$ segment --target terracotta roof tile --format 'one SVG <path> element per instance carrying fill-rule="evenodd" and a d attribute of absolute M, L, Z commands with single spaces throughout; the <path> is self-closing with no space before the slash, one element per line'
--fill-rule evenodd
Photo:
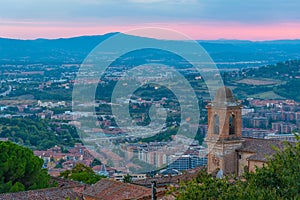
<path fill-rule="evenodd" d="M 143 186 L 147 187 L 151 187 L 152 181 L 156 181 L 157 185 L 157 187 L 163 187 L 172 184 L 177 184 L 181 181 L 189 181 L 197 177 L 199 171 L 204 169 L 204 167 L 198 167 L 198 168 L 187 170 L 184 174 L 175 176 L 164 176 L 160 177 L 148 178 L 140 180 L 136 180 L 132 183 L 134 184 Z"/>
<path fill-rule="evenodd" d="M 12 193 L 0 194 L 0 200 L 64 200 L 68 197 L 72 200 L 77 198 L 79 200 L 83 200 L 82 192 L 87 186 L 87 185 L 77 182 L 60 178 L 51 177 L 52 181 L 56 181 L 58 184 L 58 186 L 54 188 L 50 188 L 35 190 L 20 192 Z"/>
<path fill-rule="evenodd" d="M 68 197 L 73 200 L 74 199 L 83 200 L 83 199 L 82 195 L 78 192 L 74 190 L 76 188 L 61 188 L 63 189 L 55 188 L 52 188 L 48 189 L 36 190 L 21 192 L 4 194 L 0 194 L 0 199 L 3 200 L 64 200 Z"/>
<path fill-rule="evenodd" d="M 95 184 L 91 186 L 83 192 L 83 195 L 86 196 L 97 198 L 104 200 L 111 200 L 130 199 L 136 199 L 151 195 L 151 189 L 149 188 L 144 187 L 132 184 L 115 181 L 107 179 L 101 179 L 100 181 Z"/>
<path fill-rule="evenodd" d="M 274 155 L 276 152 L 273 147 L 281 149 L 285 148 L 284 147 L 284 141 L 276 140 L 263 139 L 251 138 L 245 138 L 245 142 L 241 145 L 243 146 L 236 150 L 239 152 L 248 152 L 255 153 L 255 155 L 253 155 L 248 158 L 249 160 L 253 160 L 265 162 L 267 161 L 267 157 Z"/>

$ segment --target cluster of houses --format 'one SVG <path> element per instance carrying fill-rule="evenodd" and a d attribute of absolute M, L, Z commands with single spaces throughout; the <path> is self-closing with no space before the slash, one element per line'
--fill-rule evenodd
<path fill-rule="evenodd" d="M 260 100 L 250 99 L 249 104 L 249 108 L 243 108 L 243 116 L 242 118 L 243 122 L 243 126 L 242 133 L 244 137 L 258 138 L 265 139 L 276 139 L 281 140 L 296 141 L 294 134 L 297 133 L 300 128 L 300 103 L 290 100 Z"/>

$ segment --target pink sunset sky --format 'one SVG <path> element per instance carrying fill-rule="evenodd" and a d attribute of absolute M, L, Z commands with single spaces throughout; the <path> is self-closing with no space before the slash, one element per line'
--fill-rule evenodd
<path fill-rule="evenodd" d="M 223 1 L 219 0 L 175 0 L 171 1 L 161 0 L 114 0 L 110 1 L 98 0 L 88 0 L 84 1 L 74 0 L 59 0 L 45 1 L 29 0 L 25 2 L 20 0 L 14 0 L 10 1 L 1 1 L 0 6 L 0 37 L 9 38 L 27 39 L 46 38 L 56 38 L 80 36 L 85 35 L 99 35 L 111 32 L 126 32 L 132 29 L 147 27 L 155 27 L 166 28 L 174 30 L 184 34 L 193 39 L 206 40 L 221 39 L 264 40 L 291 39 L 300 39 L 300 24 L 299 3 L 295 0 L 280 1 L 260 0 L 254 0 L 250 2 L 245 2 L 234 0 Z"/>
<path fill-rule="evenodd" d="M 216 23 L 210 24 L 185 24 L 183 23 L 179 25 L 174 23 L 164 24 L 151 24 L 129 25 L 97 25 L 97 24 L 88 26 L 84 25 L 68 25 L 64 26 L 59 24 L 54 26 L 51 22 L 49 25 L 36 25 L 29 23 L 31 24 L 13 25 L 7 25 L 9 24 L 0 25 L 0 36 L 6 38 L 30 39 L 43 38 L 61 38 L 88 35 L 99 35 L 111 32 L 126 32 L 132 29 L 147 27 L 158 27 L 171 29 L 184 34 L 193 39 L 209 40 L 218 39 L 232 39 L 253 40 L 257 41 L 264 40 L 291 39 L 300 39 L 300 23 L 271 24 L 265 25 L 257 25 L 237 24 L 233 23 L 218 25 Z"/>

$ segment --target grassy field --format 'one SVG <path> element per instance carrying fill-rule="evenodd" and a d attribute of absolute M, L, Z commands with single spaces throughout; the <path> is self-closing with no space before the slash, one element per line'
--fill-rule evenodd
<path fill-rule="evenodd" d="M 253 79 L 245 78 L 247 79 L 243 79 L 235 82 L 239 83 L 243 83 L 249 85 L 258 85 L 256 86 L 263 85 L 275 85 L 280 83 L 282 82 L 277 80 L 271 79 Z"/>
<path fill-rule="evenodd" d="M 265 92 L 252 95 L 249 95 L 250 98 L 254 98 L 267 99 L 285 99 L 285 98 L 276 94 L 272 91 L 267 91 L 269 92 Z"/>

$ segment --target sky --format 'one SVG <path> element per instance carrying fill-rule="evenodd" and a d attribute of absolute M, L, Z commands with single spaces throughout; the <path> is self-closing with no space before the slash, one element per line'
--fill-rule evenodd
<path fill-rule="evenodd" d="M 300 39 L 300 5 L 299 0 L 251 0 L 246 1 L 242 0 L 42 0 L 0 0 L 0 37 L 9 38 L 27 39 L 44 38 L 54 38 L 71 37 L 85 35 L 99 35 L 111 32 L 126 32 L 132 29 L 146 27 L 158 27 L 171 29 L 182 33 L 193 39 L 205 40 L 218 39 L 269 40 L 284 39 Z"/>

